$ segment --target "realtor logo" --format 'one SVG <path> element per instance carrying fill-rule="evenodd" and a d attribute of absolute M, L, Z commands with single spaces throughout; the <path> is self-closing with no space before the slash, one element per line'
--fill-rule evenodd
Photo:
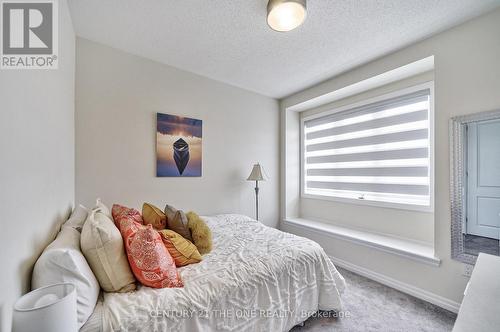
<path fill-rule="evenodd" d="M 1 8 L 1 56 L 0 69 L 57 69 L 58 63 L 57 50 L 58 52 L 57 5 L 56 0 L 32 0 L 28 2 L 9 0 L 0 0 Z"/>

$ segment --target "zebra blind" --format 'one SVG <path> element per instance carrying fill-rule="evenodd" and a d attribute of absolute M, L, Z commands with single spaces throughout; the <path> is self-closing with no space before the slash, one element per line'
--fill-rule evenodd
<path fill-rule="evenodd" d="M 430 206 L 430 124 L 429 120 L 430 108 L 430 89 L 419 91 L 394 98 L 336 113 L 324 115 L 310 119 L 305 119 L 303 128 L 304 134 L 304 194 L 314 195 L 423 206 Z"/>

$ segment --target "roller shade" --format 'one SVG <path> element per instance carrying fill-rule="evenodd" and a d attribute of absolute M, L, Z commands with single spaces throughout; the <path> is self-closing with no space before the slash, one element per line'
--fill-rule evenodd
<path fill-rule="evenodd" d="M 429 120 L 430 108 L 430 89 L 424 89 L 419 91 L 340 112 L 321 115 L 305 120 L 303 129 L 304 141 L 304 182 L 304 193 L 306 194 L 425 206 L 430 206 L 430 124 Z"/>

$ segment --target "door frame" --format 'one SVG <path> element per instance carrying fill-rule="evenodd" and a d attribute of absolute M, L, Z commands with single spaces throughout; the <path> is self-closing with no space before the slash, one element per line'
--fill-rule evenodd
<path fill-rule="evenodd" d="M 449 120 L 449 138 L 450 168 L 450 192 L 451 214 L 451 258 L 467 264 L 475 264 L 477 256 L 469 254 L 464 251 L 463 230 L 463 224 L 466 213 L 464 198 L 465 193 L 464 189 L 465 171 L 464 162 L 466 162 L 464 145 L 466 145 L 465 128 L 468 123 L 486 120 L 500 119 L 500 109 L 491 111 L 476 113 L 454 117 Z"/>

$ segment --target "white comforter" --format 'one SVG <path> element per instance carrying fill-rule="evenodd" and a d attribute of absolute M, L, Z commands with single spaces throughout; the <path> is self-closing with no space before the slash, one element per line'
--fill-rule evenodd
<path fill-rule="evenodd" d="M 267 227 L 257 221 L 241 215 L 221 215 L 205 218 L 213 234 L 213 252 L 204 256 L 202 262 L 178 269 L 186 287 L 178 289 L 154 289 L 143 286 L 133 293 L 105 293 L 101 304 L 102 326 L 104 331 L 261 331 L 287 331 L 318 310 L 341 310 L 340 295 L 345 287 L 345 282 L 321 247 L 313 241 Z"/>

